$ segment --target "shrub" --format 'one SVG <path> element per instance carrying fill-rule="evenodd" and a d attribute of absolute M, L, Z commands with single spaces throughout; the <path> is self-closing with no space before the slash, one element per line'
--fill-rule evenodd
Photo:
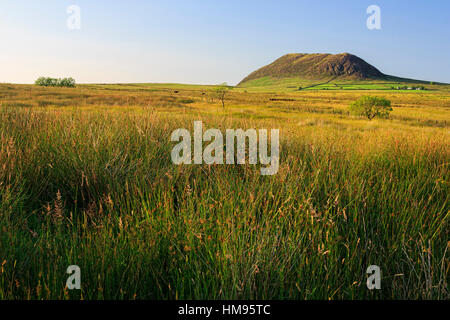
<path fill-rule="evenodd" d="M 72 77 L 68 78 L 58 79 L 58 81 L 57 85 L 61 87 L 75 87 L 75 81 Z"/>
<path fill-rule="evenodd" d="M 372 96 L 363 96 L 356 100 L 355 102 L 351 103 L 349 109 L 352 114 L 366 116 L 370 120 L 376 117 L 385 118 L 389 118 L 389 113 L 393 110 L 391 106 L 391 102 L 385 98 L 381 98 Z"/>
<path fill-rule="evenodd" d="M 196 102 L 192 99 L 182 99 L 178 101 L 181 103 L 184 104 L 190 104 Z"/>

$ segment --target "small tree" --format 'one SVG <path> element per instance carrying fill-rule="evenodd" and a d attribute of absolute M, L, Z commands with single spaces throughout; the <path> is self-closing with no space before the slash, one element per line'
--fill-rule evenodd
<path fill-rule="evenodd" d="M 372 96 L 363 96 L 356 100 L 355 102 L 351 103 L 349 108 L 351 113 L 357 115 L 361 115 L 365 116 L 370 120 L 376 117 L 384 118 L 388 118 L 391 111 L 393 110 L 391 106 L 391 102 L 385 98 L 381 98 Z"/>
<path fill-rule="evenodd" d="M 40 77 L 35 81 L 35 85 L 44 86 L 46 86 L 46 78 L 44 77 Z"/>
<path fill-rule="evenodd" d="M 58 84 L 56 85 L 63 87 L 75 87 L 75 80 L 72 78 L 64 78 L 62 79 L 58 79 Z"/>
<path fill-rule="evenodd" d="M 215 94 L 221 102 L 222 103 L 222 107 L 225 108 L 225 97 L 230 88 L 226 83 L 223 83 L 215 88 Z"/>

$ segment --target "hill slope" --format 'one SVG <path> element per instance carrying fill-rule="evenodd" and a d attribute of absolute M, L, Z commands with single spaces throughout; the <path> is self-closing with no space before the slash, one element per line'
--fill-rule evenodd
<path fill-rule="evenodd" d="M 348 53 L 336 54 L 287 54 L 281 57 L 270 64 L 259 69 L 253 72 L 239 83 L 239 85 L 248 81 L 266 77 L 279 78 L 289 78 L 296 77 L 313 80 L 329 80 L 338 78 L 343 79 L 363 80 L 374 79 L 385 79 L 388 77 L 371 65 L 366 62 L 362 59 L 354 55 Z"/>

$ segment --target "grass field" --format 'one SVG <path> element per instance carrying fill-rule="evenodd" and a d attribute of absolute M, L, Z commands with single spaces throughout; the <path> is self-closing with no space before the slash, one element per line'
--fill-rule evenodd
<path fill-rule="evenodd" d="M 314 80 L 295 77 L 289 78 L 277 78 L 267 76 L 245 82 L 239 85 L 239 88 L 243 88 L 247 91 L 260 92 L 268 91 L 283 92 L 288 92 L 318 90 L 337 90 L 341 91 L 348 90 L 369 90 L 401 92 L 408 92 L 415 88 L 420 87 L 422 91 L 426 90 L 431 91 L 448 91 L 448 86 L 441 84 L 435 84 L 417 80 L 413 81 L 406 81 L 407 79 L 387 76 L 389 80 L 353 80 L 326 78 L 319 80 Z"/>
<path fill-rule="evenodd" d="M 233 88 L 227 96 L 225 109 L 213 95 L 210 86 L 167 84 L 80 85 L 75 89 L 45 88 L 28 85 L 0 84 L 0 299 L 388 299 L 449 299 L 450 246 L 449 183 L 449 149 L 450 86 L 433 85 L 422 91 L 370 90 L 296 90 L 297 82 L 288 85 L 262 84 L 258 87 Z M 170 158 L 172 131 L 178 128 L 192 129 L 194 120 L 202 120 L 205 127 L 224 130 L 231 128 L 280 128 L 280 169 L 275 176 L 261 176 L 255 165 L 173 165 Z M 390 119 L 369 120 L 348 115 L 348 104 L 367 92 L 391 100 L 393 110 Z M 65 288 L 68 265 L 79 265 L 82 273 L 82 290 L 69 291 Z M 366 286 L 366 268 L 373 264 L 381 267 L 383 289 L 370 291 Z"/>

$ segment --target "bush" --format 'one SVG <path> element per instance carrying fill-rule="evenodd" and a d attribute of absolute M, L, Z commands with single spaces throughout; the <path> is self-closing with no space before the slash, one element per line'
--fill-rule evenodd
<path fill-rule="evenodd" d="M 63 87 L 75 87 L 75 80 L 72 78 L 64 78 L 62 79 L 58 79 L 58 84 L 56 85 Z"/>
<path fill-rule="evenodd" d="M 76 86 L 75 80 L 72 78 L 65 78 L 59 79 L 47 77 L 40 77 L 35 81 L 35 85 L 43 86 L 64 87 L 70 87 L 72 88 Z"/>
<path fill-rule="evenodd" d="M 183 99 L 179 100 L 180 103 L 185 104 L 190 104 L 195 102 L 195 100 L 191 99 Z"/>
<path fill-rule="evenodd" d="M 391 106 L 391 102 L 385 98 L 381 98 L 372 96 L 363 96 L 356 100 L 355 102 L 351 103 L 349 109 L 352 114 L 366 116 L 370 120 L 376 117 L 385 118 L 389 118 L 389 113 L 393 110 Z"/>

